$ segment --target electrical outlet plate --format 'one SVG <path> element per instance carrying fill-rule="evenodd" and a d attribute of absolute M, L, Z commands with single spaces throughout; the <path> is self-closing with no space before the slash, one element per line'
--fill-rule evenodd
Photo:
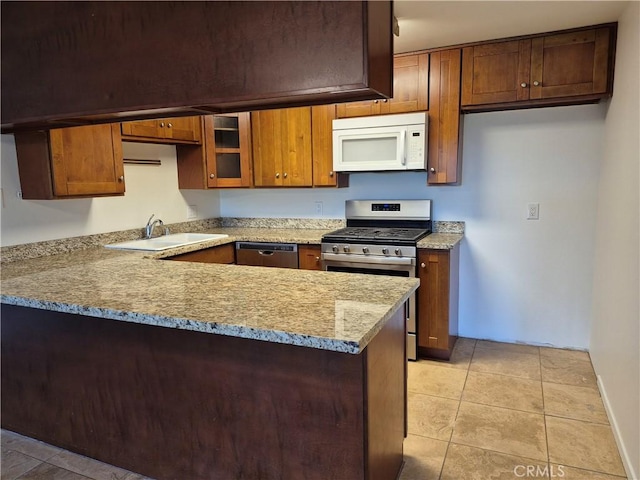
<path fill-rule="evenodd" d="M 323 213 L 323 202 L 321 201 L 316 201 L 315 204 L 315 213 L 318 215 L 322 215 Z"/>
<path fill-rule="evenodd" d="M 539 218 L 539 203 L 528 203 L 527 208 L 527 217 L 525 217 L 529 220 L 538 220 Z"/>
<path fill-rule="evenodd" d="M 197 219 L 197 205 L 188 205 L 187 210 L 187 218 L 188 220 L 192 220 Z"/>

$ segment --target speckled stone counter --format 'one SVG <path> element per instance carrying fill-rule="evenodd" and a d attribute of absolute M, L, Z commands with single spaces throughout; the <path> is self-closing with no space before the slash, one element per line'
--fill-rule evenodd
<path fill-rule="evenodd" d="M 4 264 L 2 270 L 2 303 L 108 319 L 269 341 L 349 353 L 360 353 L 391 316 L 418 286 L 418 281 L 413 279 L 285 269 L 166 261 L 158 258 L 172 254 L 182 253 L 183 249 L 174 249 L 158 255 L 138 252 L 116 251 L 98 248 Z M 304 235 L 292 240 L 305 242 Z M 225 240 L 218 240 L 211 243 L 220 244 Z"/>

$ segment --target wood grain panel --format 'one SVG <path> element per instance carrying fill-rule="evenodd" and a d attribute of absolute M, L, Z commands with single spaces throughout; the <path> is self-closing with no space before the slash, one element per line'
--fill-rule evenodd
<path fill-rule="evenodd" d="M 168 260 L 195 262 L 206 263 L 231 264 L 235 264 L 235 247 L 233 243 L 227 244 L 174 256 L 166 258 Z"/>
<path fill-rule="evenodd" d="M 321 260 L 321 249 L 320 245 L 298 245 L 298 263 L 300 269 L 311 270 L 322 270 Z"/>
<path fill-rule="evenodd" d="M 329 478 L 365 479 L 365 375 L 363 355 L 352 355 L 287 345 L 2 305 L 2 427 L 158 479 L 260 478 L 265 479 L 299 478 L 325 480 Z M 369 388 L 385 383 L 376 370 L 368 369 Z M 371 423 L 380 418 L 369 416 Z M 395 419 L 395 413 L 383 412 Z"/>

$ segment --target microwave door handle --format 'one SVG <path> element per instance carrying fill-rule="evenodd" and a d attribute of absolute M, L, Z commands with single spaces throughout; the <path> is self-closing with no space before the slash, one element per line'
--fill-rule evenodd
<path fill-rule="evenodd" d="M 400 155 L 402 165 L 406 165 L 406 129 L 402 129 L 400 137 L 401 149 L 401 157 Z"/>

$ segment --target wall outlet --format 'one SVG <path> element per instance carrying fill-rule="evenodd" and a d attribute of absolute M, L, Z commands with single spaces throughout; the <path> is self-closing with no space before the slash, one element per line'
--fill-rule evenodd
<path fill-rule="evenodd" d="M 188 205 L 187 208 L 187 218 L 188 220 L 192 220 L 197 219 L 198 216 L 197 211 L 197 205 Z"/>
<path fill-rule="evenodd" d="M 527 206 L 527 220 L 538 220 L 539 218 L 539 203 L 529 203 Z"/>
<path fill-rule="evenodd" d="M 323 213 L 323 202 L 321 201 L 316 201 L 315 204 L 315 211 L 316 215 L 322 215 Z"/>

